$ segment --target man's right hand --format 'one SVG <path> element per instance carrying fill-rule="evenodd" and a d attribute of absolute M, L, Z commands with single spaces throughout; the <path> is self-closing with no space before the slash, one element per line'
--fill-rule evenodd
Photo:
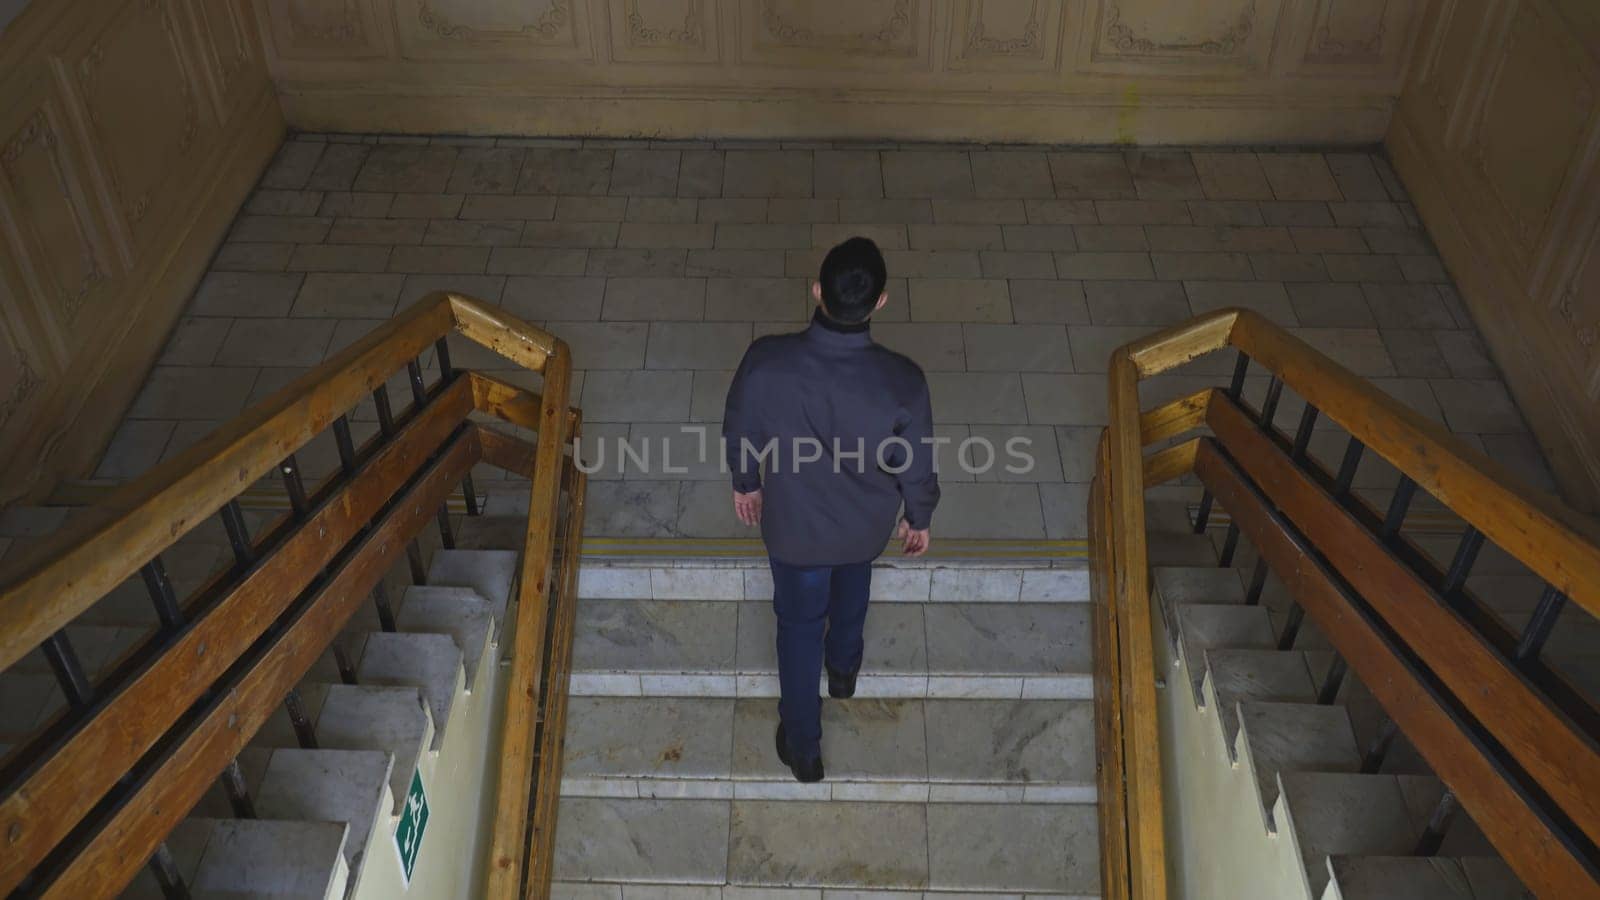
<path fill-rule="evenodd" d="M 930 529 L 915 530 L 911 528 L 908 521 L 902 518 L 900 522 L 896 537 L 903 542 L 903 552 L 905 556 L 917 557 L 923 555 L 928 549 L 931 541 Z"/>
<path fill-rule="evenodd" d="M 760 524 L 762 509 L 762 494 L 759 489 L 748 493 L 734 492 L 734 506 L 737 517 L 744 524 L 748 526 L 756 526 Z"/>

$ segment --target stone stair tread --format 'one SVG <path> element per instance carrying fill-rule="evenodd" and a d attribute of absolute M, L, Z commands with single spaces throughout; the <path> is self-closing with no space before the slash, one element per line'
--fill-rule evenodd
<path fill-rule="evenodd" d="M 469 686 L 474 683 L 478 666 L 483 657 L 485 645 L 495 632 L 496 620 L 493 605 L 471 588 L 428 586 L 413 586 L 406 590 L 404 607 L 396 614 L 396 628 L 401 633 L 436 633 L 450 635 L 461 654 L 465 669 L 465 680 Z"/>
<path fill-rule="evenodd" d="M 427 582 L 430 586 L 472 588 L 491 604 L 497 622 L 504 622 L 506 611 L 518 573 L 518 553 L 512 550 L 473 550 L 455 549 L 437 551 L 429 568 Z"/>
<path fill-rule="evenodd" d="M 183 821 L 167 839 L 179 868 L 196 900 L 215 898 L 285 898 L 312 900 L 336 900 L 344 895 L 350 872 L 343 857 L 348 828 L 342 823 L 292 821 L 265 819 L 215 819 L 192 817 Z M 130 897 L 161 897 L 152 877 L 143 871 L 123 896 Z"/>
<path fill-rule="evenodd" d="M 526 537 L 527 520 L 525 516 L 485 514 L 477 516 L 468 516 L 460 519 L 455 530 L 456 548 L 462 550 L 506 550 L 515 552 L 520 550 Z"/>
<path fill-rule="evenodd" d="M 1206 665 L 1214 692 L 1218 699 L 1218 712 L 1223 722 L 1225 738 L 1231 754 L 1238 729 L 1238 703 L 1246 701 L 1301 703 L 1314 702 L 1317 692 L 1303 653 L 1295 651 L 1232 649 L 1207 649 L 1205 653 Z"/>
<path fill-rule="evenodd" d="M 1150 565 L 1161 567 L 1215 567 L 1218 559 L 1217 549 L 1207 536 L 1190 533 L 1155 532 L 1147 534 L 1147 556 Z"/>
<path fill-rule="evenodd" d="M 451 637 L 445 634 L 376 633 L 369 636 L 357 669 L 358 682 L 363 685 L 392 686 L 409 686 L 419 688 L 428 706 L 434 729 L 431 749 L 439 750 L 456 698 L 465 692 L 465 677 L 462 652 Z"/>
<path fill-rule="evenodd" d="M 435 730 L 427 704 L 418 688 L 368 685 L 330 685 L 317 722 L 317 735 L 321 748 L 384 751 L 393 757 L 390 778 L 390 788 L 394 804 L 391 815 L 399 813 L 421 755 L 431 747 Z"/>
<path fill-rule="evenodd" d="M 358 872 L 374 826 L 393 806 L 389 785 L 394 756 L 383 750 L 318 749 L 314 750 L 282 749 L 274 751 L 255 793 L 257 812 L 261 818 L 323 822 L 343 822 L 350 827 L 344 855 L 351 871 Z"/>
<path fill-rule="evenodd" d="M 1242 604 L 1245 597 L 1245 587 L 1237 572 L 1230 568 L 1221 568 L 1213 564 L 1205 566 L 1182 566 L 1162 565 L 1152 567 L 1151 589 L 1160 594 L 1165 602 L 1172 604 Z"/>
<path fill-rule="evenodd" d="M 1169 620 L 1176 625 L 1177 642 L 1186 661 L 1196 704 L 1202 702 L 1202 685 L 1205 675 L 1205 653 L 1211 649 L 1276 650 L 1276 643 L 1267 612 L 1259 606 L 1195 604 L 1181 604 L 1171 608 Z"/>
<path fill-rule="evenodd" d="M 1346 714 L 1339 707 L 1300 703 L 1276 703 L 1251 701 L 1239 704 L 1240 728 L 1240 756 L 1248 750 L 1264 810 L 1270 811 L 1276 802 L 1279 775 L 1308 772 L 1357 772 L 1362 761 Z"/>
<path fill-rule="evenodd" d="M 1081 895 L 1098 892 L 1098 821 L 1093 805 L 942 803 L 674 800 L 565 797 L 561 801 L 553 869 L 556 880 L 778 887 L 1000 892 Z"/>
<path fill-rule="evenodd" d="M 1288 821 L 1281 815 L 1274 815 L 1280 833 L 1294 832 L 1314 895 L 1319 896 L 1328 878 L 1326 858 L 1330 856 L 1411 856 L 1424 827 L 1417 822 L 1397 776 L 1338 773 L 1301 773 L 1280 775 L 1282 793 L 1276 810 L 1287 810 Z"/>
<path fill-rule="evenodd" d="M 1477 900 L 1460 861 L 1441 857 L 1335 856 L 1328 859 L 1329 885 L 1322 895 L 1323 900 L 1450 900 Z"/>

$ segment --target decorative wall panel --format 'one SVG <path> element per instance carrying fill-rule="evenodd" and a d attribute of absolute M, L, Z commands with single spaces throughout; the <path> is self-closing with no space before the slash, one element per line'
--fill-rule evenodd
<path fill-rule="evenodd" d="M 153 210 L 159 214 L 170 209 L 177 195 L 163 190 L 170 179 L 184 176 L 192 164 L 202 129 L 210 124 L 209 111 L 203 107 L 200 86 L 189 62 L 170 0 L 126 3 L 90 41 L 77 45 L 67 63 L 96 148 L 104 165 L 104 176 L 128 245 L 136 250 L 156 238 L 154 231 L 145 227 Z"/>
<path fill-rule="evenodd" d="M 609 0 L 611 59 L 623 62 L 655 62 L 712 63 L 720 58 L 719 24 L 716 7 L 708 0 Z"/>
<path fill-rule="evenodd" d="M 1403 65 L 1419 0 L 1317 0 L 1310 7 L 1299 9 L 1290 45 L 1282 51 L 1289 71 L 1297 73 L 1395 75 Z"/>
<path fill-rule="evenodd" d="M 587 24 L 586 0 L 393 0 L 392 7 L 401 53 L 407 59 L 591 59 L 593 54 Z"/>
<path fill-rule="evenodd" d="M 950 31 L 949 68 L 957 70 L 986 71 L 1056 71 L 1059 67 L 1062 24 L 1062 0 L 959 0 L 955 5 L 955 24 Z"/>
<path fill-rule="evenodd" d="M 1264 66 L 1270 49 L 1279 10 L 1279 0 L 1192 0 L 1183 4 L 1166 0 L 1097 0 L 1098 10 L 1092 39 L 1091 68 L 1118 64 L 1137 66 L 1177 64 L 1204 69 L 1229 68 L 1259 69 Z"/>
<path fill-rule="evenodd" d="M 933 0 L 857 0 L 849 3 L 802 0 L 743 0 L 739 8 L 745 32 L 744 61 L 814 68 L 845 66 L 861 68 L 926 68 L 930 59 Z"/>
<path fill-rule="evenodd" d="M 1393 157 L 1511 388 L 1547 455 L 1568 501 L 1585 509 L 1600 509 L 1600 222 L 1600 62 L 1593 51 L 1600 36 L 1600 19 L 1572 15 L 1573 9 L 1552 0 L 1501 0 L 1489 3 L 1439 0 L 1430 8 L 1423 40 L 1401 99 L 1388 142 Z"/>
<path fill-rule="evenodd" d="M 222 233 L 279 141 L 284 127 L 267 73 L 256 11 L 249 0 L 62 0 L 32 4 L 0 34 L 0 503 L 42 494 L 61 478 L 89 475 L 198 281 Z"/>
<path fill-rule="evenodd" d="M 278 58 L 303 60 L 332 59 L 346 60 L 384 57 L 389 54 L 372 0 L 258 0 L 270 24 L 270 36 L 274 52 Z"/>

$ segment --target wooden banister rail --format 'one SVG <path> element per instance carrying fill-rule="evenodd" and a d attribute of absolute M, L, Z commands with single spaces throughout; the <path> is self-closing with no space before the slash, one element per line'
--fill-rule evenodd
<path fill-rule="evenodd" d="M 547 891 L 529 875 L 541 864 L 525 855 L 549 846 L 525 840 L 530 826 L 538 836 L 553 831 L 554 806 L 545 795 L 559 780 L 560 753 L 538 753 L 539 727 L 558 738 L 565 706 L 550 690 L 564 687 L 586 479 L 565 453 L 582 420 L 567 398 L 572 362 L 565 342 L 488 304 L 457 294 L 435 292 L 173 459 L 123 487 L 26 555 L 13 554 L 0 578 L 0 670 L 63 633 L 66 626 L 128 578 L 159 570 L 159 555 L 209 517 L 233 509 L 240 494 L 283 465 L 295 512 L 237 550 L 261 555 L 212 580 L 138 654 L 37 739 L 39 756 L 0 773 L 0 896 L 23 886 L 42 897 L 115 894 L 132 878 L 326 649 L 356 609 L 461 484 L 472 508 L 471 468 L 481 460 L 530 478 L 531 502 L 518 590 L 496 812 L 488 895 L 503 900 Z M 453 332 L 543 376 L 539 395 L 484 374 L 452 369 L 445 338 Z M 308 499 L 287 459 L 330 427 L 341 444 L 342 471 Z M 350 440 L 346 413 L 370 397 L 377 403 L 382 433 L 357 452 Z M 409 368 L 414 404 L 401 416 L 390 412 L 386 384 L 391 375 Z M 533 445 L 468 419 L 476 411 L 537 432 Z M 437 347 L 438 384 L 426 387 L 420 359 Z M 569 542 L 554 572 L 558 539 Z"/>
<path fill-rule="evenodd" d="M 1461 587 L 1436 589 L 1389 551 L 1409 544 L 1399 536 L 1379 538 L 1357 520 L 1372 515 L 1356 497 L 1333 498 L 1310 472 L 1316 469 L 1270 427 L 1244 413 L 1238 394 L 1250 362 L 1304 400 L 1310 416 L 1322 416 L 1349 432 L 1355 447 L 1376 454 L 1462 519 L 1470 529 L 1463 543 L 1490 540 L 1548 583 L 1550 592 L 1600 616 L 1600 546 L 1590 525 L 1552 499 L 1521 485 L 1499 465 L 1251 310 L 1217 311 L 1129 344 L 1114 352 L 1109 366 L 1109 421 L 1089 499 L 1097 646 L 1097 713 L 1102 751 L 1102 875 L 1106 897 L 1165 898 L 1168 891 L 1144 499 L 1145 488 L 1195 471 L 1222 504 L 1356 671 L 1525 882 L 1543 896 L 1600 896 L 1594 849 L 1600 840 L 1600 761 L 1593 734 L 1569 723 L 1558 703 L 1575 695 L 1527 676 L 1536 660 L 1507 661 L 1503 640 L 1481 634 L 1463 607 Z M 1207 389 L 1144 412 L 1139 408 L 1138 381 L 1226 347 L 1242 354 L 1230 390 Z M 1217 436 L 1189 440 L 1147 456 L 1144 449 L 1206 426 Z M 1356 607 L 1379 622 L 1375 631 L 1349 619 Z M 1420 658 L 1424 672 L 1406 668 L 1407 653 Z M 1384 643 L 1388 634 L 1403 642 L 1399 650 Z"/>

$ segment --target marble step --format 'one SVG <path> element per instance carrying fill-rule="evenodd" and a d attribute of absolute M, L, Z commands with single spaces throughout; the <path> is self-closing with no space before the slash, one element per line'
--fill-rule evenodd
<path fill-rule="evenodd" d="M 1304 654 L 1298 651 L 1231 649 L 1209 649 L 1204 652 L 1205 675 L 1218 699 L 1218 712 L 1224 726 L 1224 735 L 1231 758 L 1238 729 L 1238 704 L 1250 701 L 1300 703 L 1315 702 L 1316 688 Z"/>
<path fill-rule="evenodd" d="M 1257 781 L 1257 789 L 1270 829 L 1277 831 L 1271 813 L 1277 799 L 1280 776 L 1293 773 L 1322 772 L 1359 772 L 1361 759 L 1347 714 L 1340 707 L 1301 703 L 1244 702 L 1238 705 L 1239 727 L 1236 757 L 1243 761 L 1247 758 Z"/>
<path fill-rule="evenodd" d="M 1264 608 L 1257 606 L 1184 604 L 1171 607 L 1169 619 L 1173 623 L 1183 658 L 1187 660 L 1191 683 L 1197 704 L 1202 700 L 1201 687 L 1205 674 L 1205 654 L 1211 650 L 1244 650 L 1271 651 L 1276 649 L 1277 641 L 1272 631 L 1268 614 Z"/>
<path fill-rule="evenodd" d="M 772 742 L 777 721 L 776 703 L 765 699 L 574 697 L 568 710 L 563 795 L 813 799 L 955 800 L 959 798 L 1017 802 L 1093 802 L 1095 773 L 1092 703 L 1085 701 L 1020 700 L 828 700 L 823 703 L 823 753 L 829 780 L 822 785 L 797 785 L 776 757 Z"/>
<path fill-rule="evenodd" d="M 503 623 L 519 572 L 517 551 L 512 550 L 455 549 L 437 551 L 428 569 L 427 586 L 442 588 L 470 588 L 489 603 L 489 609 L 496 623 Z"/>
<path fill-rule="evenodd" d="M 368 636 L 357 670 L 358 684 L 372 686 L 413 687 L 419 690 L 428 706 L 434 729 L 431 750 L 440 750 L 455 702 L 466 690 L 462 651 L 451 636 L 444 634 L 380 633 Z"/>
<path fill-rule="evenodd" d="M 1433 858 L 1368 856 L 1364 857 L 1333 857 L 1328 860 L 1329 880 L 1320 900 L 1532 900 L 1533 894 L 1524 888 L 1513 872 L 1500 859 L 1491 857 Z"/>
<path fill-rule="evenodd" d="M 874 603 L 1086 603 L 1090 600 L 1088 569 L 1083 565 L 984 565 L 905 561 L 888 558 L 873 566 L 871 594 Z M 603 561 L 582 563 L 579 573 L 579 595 L 586 599 L 771 601 L 773 590 L 770 569 L 765 559 L 730 560 L 719 565 L 642 565 Z"/>
<path fill-rule="evenodd" d="M 388 784 L 393 804 L 391 815 L 399 813 L 413 773 L 422 757 L 433 745 L 435 730 L 429 707 L 418 688 L 368 685 L 330 685 L 325 688 L 325 698 L 317 712 L 316 727 L 319 746 L 324 749 L 383 751 L 393 757 Z"/>
<path fill-rule="evenodd" d="M 442 634 L 451 637 L 460 653 L 465 670 L 465 681 L 469 688 L 474 684 L 487 645 L 492 644 L 498 619 L 494 604 L 484 598 L 473 588 L 429 586 L 411 586 L 404 592 L 404 606 L 395 614 L 397 631 L 406 634 Z M 504 605 L 503 599 L 499 607 L 503 615 Z"/>
<path fill-rule="evenodd" d="M 975 894 L 969 891 L 905 890 L 876 889 L 868 891 L 848 889 L 775 889 L 730 885 L 692 885 L 659 883 L 573 882 L 553 882 L 550 895 L 551 900 L 1098 900 L 1098 895 L 1073 895 L 1038 893 L 1025 894 L 1015 892 Z"/>
<path fill-rule="evenodd" d="M 861 698 L 982 696 L 991 698 L 1086 699 L 1092 696 L 1089 608 L 1083 604 L 1007 604 L 883 603 L 870 607 L 866 629 L 866 653 L 857 693 Z M 684 600 L 583 600 L 578 605 L 574 647 L 572 692 L 577 695 L 734 696 L 777 696 L 775 617 L 770 603 Z"/>
<path fill-rule="evenodd" d="M 273 751 L 258 785 L 252 791 L 258 816 L 267 819 L 344 823 L 349 827 L 344 856 L 351 873 L 359 873 L 363 860 L 386 830 L 389 814 L 394 807 L 391 784 L 394 755 L 382 750 L 316 750 L 284 749 Z"/>
<path fill-rule="evenodd" d="M 1094 805 L 1081 804 L 834 802 L 563 797 L 559 811 L 553 872 L 556 881 L 716 886 L 961 891 L 1082 896 L 1099 894 L 1098 822 Z"/>
<path fill-rule="evenodd" d="M 343 823 L 262 819 L 219 819 L 192 817 L 181 822 L 166 841 L 180 873 L 195 898 L 234 898 L 269 897 L 287 900 L 340 900 L 345 896 L 351 873 L 345 859 L 349 828 Z M 164 895 L 146 867 L 120 896 L 134 900 L 160 900 Z"/>

